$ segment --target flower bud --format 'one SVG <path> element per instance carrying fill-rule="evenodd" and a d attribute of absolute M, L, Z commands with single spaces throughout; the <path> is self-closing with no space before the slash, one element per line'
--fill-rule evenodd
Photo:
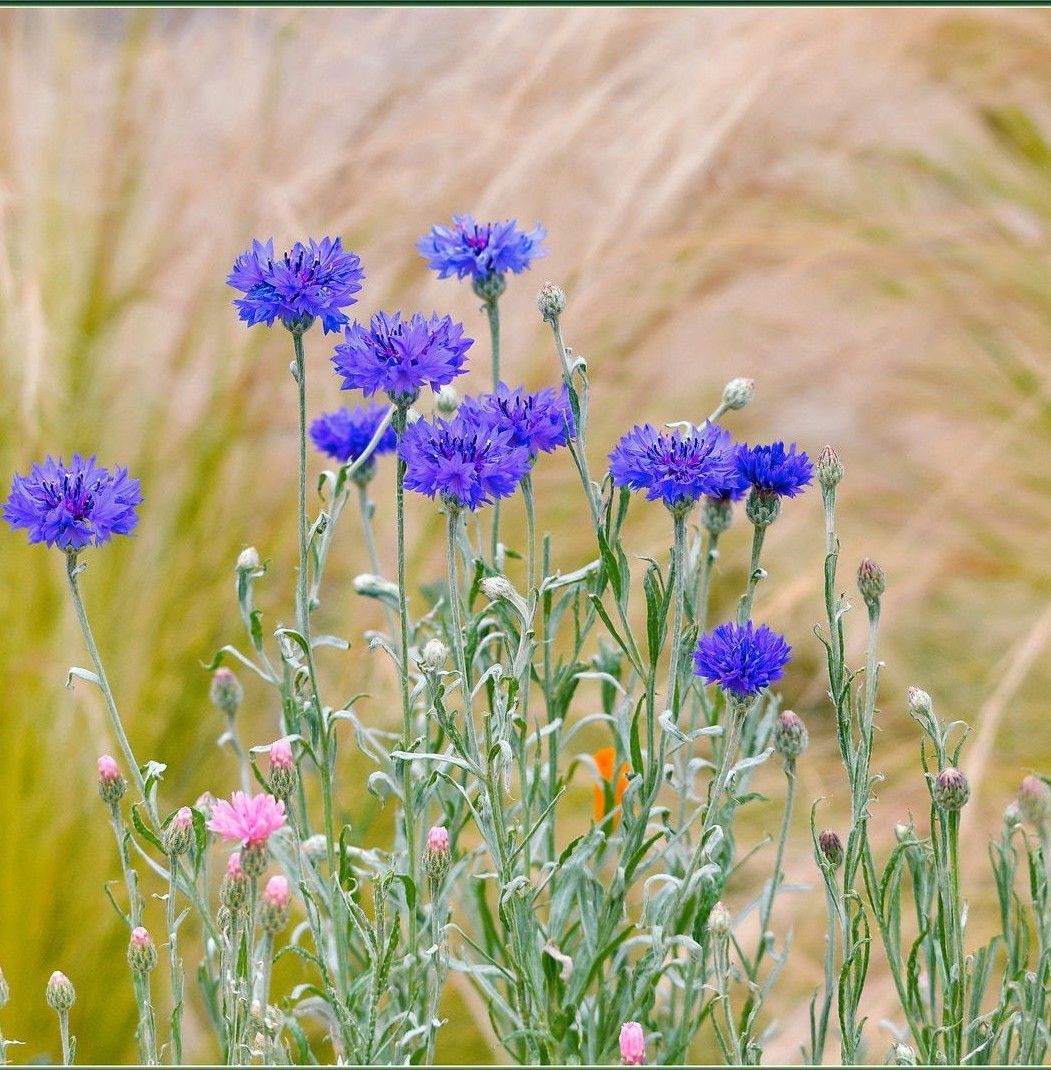
<path fill-rule="evenodd" d="M 931 697 L 927 692 L 915 687 L 909 687 L 907 692 L 909 710 L 913 717 L 926 719 L 934 715 Z"/>
<path fill-rule="evenodd" d="M 563 290 L 552 282 L 545 282 L 537 295 L 537 306 L 545 322 L 553 323 L 562 314 L 566 306 L 566 296 Z"/>
<path fill-rule="evenodd" d="M 327 859 L 327 842 L 326 837 L 322 834 L 316 834 L 311 836 L 303 842 L 302 847 L 303 854 L 307 861 L 315 866 L 319 865 Z"/>
<path fill-rule="evenodd" d="M 435 397 L 434 406 L 435 415 L 445 420 L 450 420 L 455 416 L 460 404 L 460 397 L 455 388 L 447 384 L 440 388 Z"/>
<path fill-rule="evenodd" d="M 895 1065 L 902 1066 L 917 1066 L 917 1061 L 916 1054 L 912 1047 L 908 1044 L 899 1042 L 894 1045 L 893 1053 Z"/>
<path fill-rule="evenodd" d="M 913 836 L 914 832 L 914 828 L 911 822 L 899 822 L 895 825 L 894 832 L 897 843 L 901 844 L 909 841 Z"/>
<path fill-rule="evenodd" d="M 755 388 L 754 380 L 746 378 L 734 378 L 727 383 L 724 389 L 722 401 L 723 407 L 728 410 L 737 410 L 742 409 L 753 399 Z"/>
<path fill-rule="evenodd" d="M 1051 817 L 1051 787 L 1040 777 L 1033 775 L 1029 775 L 1024 778 L 1018 793 L 1018 809 L 1028 822 L 1040 829 Z"/>
<path fill-rule="evenodd" d="M 515 587 L 503 576 L 487 577 L 481 581 L 481 588 L 483 592 L 490 601 L 497 601 L 503 599 L 510 599 L 516 595 Z"/>
<path fill-rule="evenodd" d="M 473 292 L 487 304 L 494 304 L 506 289 L 506 280 L 503 274 L 499 272 L 492 272 L 488 275 L 483 277 L 474 277 L 472 284 Z"/>
<path fill-rule="evenodd" d="M 859 592 L 867 606 L 871 608 L 878 606 L 881 597 L 885 591 L 886 583 L 885 575 L 882 569 L 876 562 L 869 558 L 864 558 L 859 566 L 857 582 Z"/>
<path fill-rule="evenodd" d="M 624 1023 L 621 1028 L 619 1040 L 619 1046 L 622 1064 L 630 1066 L 641 1066 L 646 1062 L 645 1037 L 641 1025 L 636 1022 L 630 1021 Z"/>
<path fill-rule="evenodd" d="M 127 784 L 121 773 L 116 761 L 109 755 L 103 755 L 98 760 L 98 793 L 103 802 L 112 807 L 117 805 L 123 797 L 127 789 Z"/>
<path fill-rule="evenodd" d="M 786 710 L 781 713 L 777 719 L 774 729 L 774 745 L 777 752 L 787 759 L 793 760 L 801 756 L 806 750 L 809 740 L 808 732 L 804 723 L 800 717 L 792 711 Z"/>
<path fill-rule="evenodd" d="M 427 673 L 435 673 L 441 670 L 449 657 L 449 650 L 445 643 L 435 636 L 427 642 L 418 660 L 421 670 Z"/>
<path fill-rule="evenodd" d="M 845 470 L 836 451 L 830 445 L 826 445 L 822 450 L 819 456 L 816 467 L 819 483 L 824 490 L 832 490 L 844 478 Z"/>
<path fill-rule="evenodd" d="M 781 510 L 781 500 L 779 494 L 762 491 L 754 487 L 750 492 L 746 502 L 745 512 L 748 519 L 756 527 L 767 527 L 774 523 L 779 517 Z"/>
<path fill-rule="evenodd" d="M 153 970 L 158 964 L 158 952 L 153 940 L 147 930 L 140 925 L 132 931 L 127 953 L 128 962 L 133 971 L 140 973 L 146 973 Z"/>
<path fill-rule="evenodd" d="M 821 853 L 827 863 L 833 868 L 837 868 L 843 862 L 843 845 L 837 833 L 832 828 L 827 828 L 820 833 L 818 842 Z"/>
<path fill-rule="evenodd" d="M 970 789 L 966 776 L 959 770 L 951 766 L 944 768 L 932 781 L 932 796 L 936 806 L 946 812 L 956 812 L 962 809 L 969 799 Z"/>
<path fill-rule="evenodd" d="M 272 744 L 269 752 L 270 786 L 272 794 L 279 799 L 287 799 L 296 788 L 298 781 L 298 770 L 295 764 L 291 743 L 288 739 L 282 738 Z"/>
<path fill-rule="evenodd" d="M 164 838 L 163 842 L 166 853 L 173 858 L 188 852 L 193 844 L 194 840 L 193 823 L 193 816 L 190 808 L 184 806 L 177 811 L 168 824 L 164 832 Z"/>
<path fill-rule="evenodd" d="M 231 670 L 224 667 L 217 668 L 213 675 L 210 688 L 210 699 L 214 706 L 230 718 L 234 717 L 243 699 L 244 692 L 241 683 Z"/>
<path fill-rule="evenodd" d="M 76 999 L 76 993 L 72 984 L 66 976 L 60 971 L 55 971 L 49 979 L 46 989 L 46 1001 L 51 1008 L 58 1012 L 66 1012 L 72 1007 Z"/>
<path fill-rule="evenodd" d="M 1005 809 L 1002 817 L 1003 827 L 1005 832 L 1009 832 L 1021 825 L 1023 816 L 1017 801 L 1012 801 Z"/>
<path fill-rule="evenodd" d="M 0 1010 L 8 1003 L 10 995 L 10 990 L 1 968 L 0 971 Z"/>
<path fill-rule="evenodd" d="M 232 913 L 236 913 L 243 908 L 247 901 L 249 890 L 249 879 L 241 864 L 241 856 L 239 852 L 234 852 L 229 858 L 226 872 L 221 886 L 220 897 L 223 906 Z"/>
<path fill-rule="evenodd" d="M 236 565 L 237 571 L 244 572 L 254 571 L 260 568 L 260 555 L 255 547 L 249 546 L 241 551 L 238 557 Z"/>
<path fill-rule="evenodd" d="M 710 535 L 717 536 L 726 531 L 731 526 L 733 515 L 733 503 L 729 499 L 705 497 L 701 513 L 701 524 Z"/>
<path fill-rule="evenodd" d="M 709 914 L 707 925 L 708 930 L 713 936 L 720 937 L 728 935 L 731 929 L 732 920 L 729 912 L 721 900 L 714 904 Z"/>
<path fill-rule="evenodd" d="M 427 834 L 425 857 L 425 868 L 433 890 L 439 886 L 448 872 L 450 865 L 450 840 L 448 830 L 443 826 L 432 826 Z"/>
<path fill-rule="evenodd" d="M 210 791 L 204 791 L 197 799 L 193 807 L 202 812 L 206 819 L 210 818 L 217 801 L 216 797 Z"/>
<path fill-rule="evenodd" d="M 265 932 L 274 936 L 288 924 L 289 906 L 291 895 L 287 878 L 282 875 L 275 875 L 270 878 L 263 890 L 260 921 Z"/>

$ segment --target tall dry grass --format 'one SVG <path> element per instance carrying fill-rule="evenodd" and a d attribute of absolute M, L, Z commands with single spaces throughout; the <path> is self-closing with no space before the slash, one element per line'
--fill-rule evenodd
<path fill-rule="evenodd" d="M 515 280 L 504 303 L 507 374 L 535 384 L 557 375 L 531 296 L 545 276 L 569 290 L 568 336 L 594 369 L 595 456 L 632 421 L 699 418 L 729 376 L 755 376 L 760 392 L 734 431 L 837 446 L 849 470 L 841 512 L 845 562 L 871 553 L 888 570 L 880 737 L 874 765 L 889 775 L 873 822 L 885 835 L 911 804 L 924 821 L 915 729 L 904 712 L 904 686 L 922 684 L 946 712 L 976 725 L 966 764 L 977 792 L 964 817 L 965 835 L 981 843 L 1025 770 L 1047 765 L 1051 562 L 1051 109 L 1051 15 L 1044 11 L 412 10 L 6 11 L 0 17 L 0 473 L 22 468 L 46 451 L 88 450 L 129 465 L 146 487 L 139 537 L 92 556 L 84 587 L 137 750 L 170 763 L 163 794 L 171 807 L 233 784 L 200 663 L 237 631 L 231 564 L 248 541 L 274 561 L 271 613 L 291 613 L 294 403 L 282 339 L 238 326 L 222 282 L 231 259 L 254 235 L 343 234 L 369 273 L 360 312 L 393 307 L 449 310 L 484 331 L 469 289 L 429 278 L 411 244 L 433 222 L 461 209 L 548 224 L 551 255 L 531 277 Z M 124 937 L 101 892 L 116 863 L 94 787 L 94 757 L 111 746 L 97 695 L 63 687 L 67 667 L 85 657 L 63 593 L 60 561 L 8 534 L 0 540 L 0 961 L 13 989 L 4 1032 L 28 1041 L 19 1059 L 58 1051 L 42 990 L 50 970 L 63 968 L 80 988 L 74 1023 L 84 1061 L 130 1059 L 134 1008 L 121 961 Z M 785 699 L 808 719 L 815 742 L 801 769 L 801 797 L 826 796 L 830 823 L 847 805 L 810 628 L 820 617 L 821 516 L 817 497 L 796 504 L 774 530 L 760 614 L 790 632 L 799 652 Z M 820 927 L 798 897 L 778 906 L 778 925 L 797 927 L 771 1058 L 794 1058 L 810 987 L 820 979 Z M 568 564 L 594 554 L 579 536 L 569 463 L 544 465 L 538 482 L 543 525 L 556 533 Z M 385 681 L 366 652 L 327 664 L 344 691 L 375 690 L 374 716 L 386 716 Z M 363 839 L 381 837 L 390 820 L 348 780 L 343 803 Z M 348 593 L 329 600 L 329 623 L 355 639 L 375 618 Z M 438 564 L 431 508 L 414 502 L 414 569 Z M 635 511 L 629 550 L 661 552 L 667 539 L 657 510 Z M 966 856 L 976 932 L 987 922 L 990 887 L 978 847 Z M 339 400 L 320 336 L 311 337 L 314 410 Z M 341 591 L 364 563 L 349 524 L 331 571 Z M 271 713 L 250 685 L 243 736 L 254 743 L 272 735 Z M 489 1058 L 483 1037 L 457 1028 L 440 1053 L 445 1059 Z M 716 597 L 725 610 L 739 584 L 744 562 L 731 537 Z M 873 1056 L 883 1052 L 876 1021 L 896 1009 L 887 984 L 871 1000 Z M 816 879 L 801 825 L 788 880 Z M 191 1058 L 213 1055 L 197 1009 L 190 1009 Z M 760 810 L 756 833 L 777 827 L 776 801 Z M 574 798 L 586 816 L 590 789 L 583 782 Z M 773 768 L 760 784 L 781 795 Z"/>

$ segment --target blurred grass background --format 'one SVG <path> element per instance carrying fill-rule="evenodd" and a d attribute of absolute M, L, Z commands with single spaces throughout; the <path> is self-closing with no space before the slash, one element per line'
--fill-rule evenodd
<path fill-rule="evenodd" d="M 473 384 L 484 385 L 485 327 L 468 287 L 430 278 L 412 242 L 455 210 L 548 225 L 550 255 L 528 276 L 514 279 L 503 302 L 506 375 L 537 385 L 558 372 L 532 297 L 546 277 L 568 289 L 567 340 L 589 359 L 594 383 L 593 465 L 633 420 L 701 419 L 732 375 L 755 377 L 757 400 L 730 424 L 742 438 L 793 438 L 813 452 L 832 441 L 849 469 L 840 508 L 845 588 L 860 556 L 873 555 L 887 568 L 881 732 L 873 766 L 889 775 L 872 822 L 883 841 L 911 806 L 923 831 L 927 811 L 904 687 L 926 687 L 942 715 L 975 725 L 965 764 L 976 793 L 964 816 L 973 941 L 993 920 L 983 844 L 1024 772 L 1048 767 L 1051 511 L 1051 13 L 1038 10 L 10 10 L 0 13 L 0 473 L 23 469 L 47 452 L 87 451 L 128 466 L 145 484 L 139 536 L 90 555 L 85 594 L 138 755 L 167 761 L 166 808 L 235 786 L 200 662 L 239 635 L 231 565 L 248 542 L 274 563 L 265 598 L 271 624 L 290 615 L 294 555 L 294 403 L 284 336 L 238 325 L 223 277 L 251 237 L 342 234 L 368 271 L 359 314 L 394 308 L 452 311 L 481 338 Z M 112 748 L 99 698 L 86 687 L 63 688 L 67 668 L 86 659 L 65 595 L 61 559 L 6 532 L 0 542 L 0 754 L 0 962 L 13 990 L 3 1032 L 27 1042 L 16 1058 L 57 1057 L 57 1032 L 42 995 L 50 971 L 62 968 L 80 988 L 73 1019 L 82 1062 L 132 1059 L 134 1009 L 123 960 L 124 935 L 101 890 L 119 872 L 93 779 L 96 755 Z M 845 813 L 845 794 L 811 629 L 821 614 L 822 513 L 816 493 L 789 506 L 772 534 L 758 614 L 787 631 L 798 652 L 784 700 L 808 719 L 815 742 L 801 769 L 800 820 L 788 880 L 815 879 L 804 822 L 810 799 L 824 794 L 829 824 Z M 791 967 L 769 1012 L 781 1021 L 767 1058 L 796 1060 L 810 991 L 820 978 L 822 918 L 809 897 L 786 897 L 775 914 L 779 931 L 796 925 Z M 541 523 L 555 533 L 564 568 L 590 560 L 570 461 L 558 457 L 540 467 Z M 350 512 L 332 560 L 326 627 L 355 639 L 380 620 L 349 593 L 349 578 L 366 567 Z M 376 690 L 371 715 L 387 716 L 383 671 L 358 642 L 349 656 L 325 658 L 334 693 Z M 429 578 L 442 560 L 430 505 L 413 502 L 413 569 Z M 312 411 L 343 401 L 326 363 L 330 346 L 316 331 L 309 337 Z M 669 539 L 661 509 L 637 507 L 628 524 L 629 551 L 662 553 Z M 715 615 L 725 614 L 743 580 L 744 531 L 727 537 Z M 897 1015 L 878 952 L 868 1013 L 872 1057 L 886 1050 L 876 1021 Z M 365 838 L 381 836 L 388 821 L 348 776 L 342 804 Z M 242 736 L 254 745 L 274 735 L 267 697 L 249 681 Z M 491 1060 L 483 1035 L 458 1026 L 440 1049 L 441 1058 Z M 777 829 L 781 776 L 772 762 L 759 783 L 773 798 L 755 811 L 756 834 Z M 190 1058 L 214 1056 L 197 1006 L 189 1010 Z M 588 815 L 591 788 L 582 780 L 568 802 Z M 742 875 L 739 906 L 769 860 Z M 378 525 L 390 529 L 390 509 L 380 481 Z"/>

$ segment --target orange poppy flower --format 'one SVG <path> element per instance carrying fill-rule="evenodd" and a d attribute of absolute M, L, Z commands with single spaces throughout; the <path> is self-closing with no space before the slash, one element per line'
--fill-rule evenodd
<path fill-rule="evenodd" d="M 616 752 L 614 747 L 607 747 L 599 750 L 592 755 L 603 782 L 594 786 L 594 818 L 596 822 L 601 821 L 615 805 L 619 805 L 625 791 L 628 786 L 627 767 L 626 763 L 621 763 L 616 777 L 614 771 Z M 614 828 L 619 822 L 619 815 L 615 815 L 612 823 Z M 612 804 L 607 805 L 612 788 Z M 616 787 L 612 787 L 616 778 Z"/>

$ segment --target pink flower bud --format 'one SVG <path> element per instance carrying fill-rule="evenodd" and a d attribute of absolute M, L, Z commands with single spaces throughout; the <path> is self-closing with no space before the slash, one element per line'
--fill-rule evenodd
<path fill-rule="evenodd" d="M 151 943 L 151 938 L 147 930 L 143 926 L 139 926 L 133 929 L 131 936 L 131 942 L 138 947 L 145 947 Z"/>
<path fill-rule="evenodd" d="M 112 807 L 119 803 L 126 791 L 127 785 L 118 765 L 114 758 L 109 755 L 103 755 L 98 760 L 98 793 L 103 802 Z"/>
<path fill-rule="evenodd" d="M 437 851 L 440 852 L 448 851 L 450 842 L 448 830 L 443 826 L 434 826 L 428 831 L 427 842 L 427 850 L 433 852 Z"/>
<path fill-rule="evenodd" d="M 268 880 L 263 892 L 263 897 L 266 903 L 275 908 L 284 909 L 288 905 L 290 898 L 290 891 L 288 881 L 284 875 L 275 875 Z"/>
<path fill-rule="evenodd" d="M 294 763 L 293 753 L 291 745 L 288 739 L 282 738 L 272 744 L 269 753 L 269 762 L 271 768 L 290 769 Z"/>
<path fill-rule="evenodd" d="M 115 781 L 121 777 L 120 769 L 117 763 L 113 757 L 109 755 L 102 755 L 98 760 L 98 771 L 99 779 L 105 781 Z"/>
<path fill-rule="evenodd" d="M 646 1059 L 644 1031 L 638 1022 L 627 1022 L 622 1025 L 619 1040 L 621 1058 L 623 1065 L 643 1065 Z"/>
<path fill-rule="evenodd" d="M 235 880 L 240 880 L 245 878 L 241 865 L 239 852 L 233 852 L 229 858 L 226 871 L 228 876 Z"/>

